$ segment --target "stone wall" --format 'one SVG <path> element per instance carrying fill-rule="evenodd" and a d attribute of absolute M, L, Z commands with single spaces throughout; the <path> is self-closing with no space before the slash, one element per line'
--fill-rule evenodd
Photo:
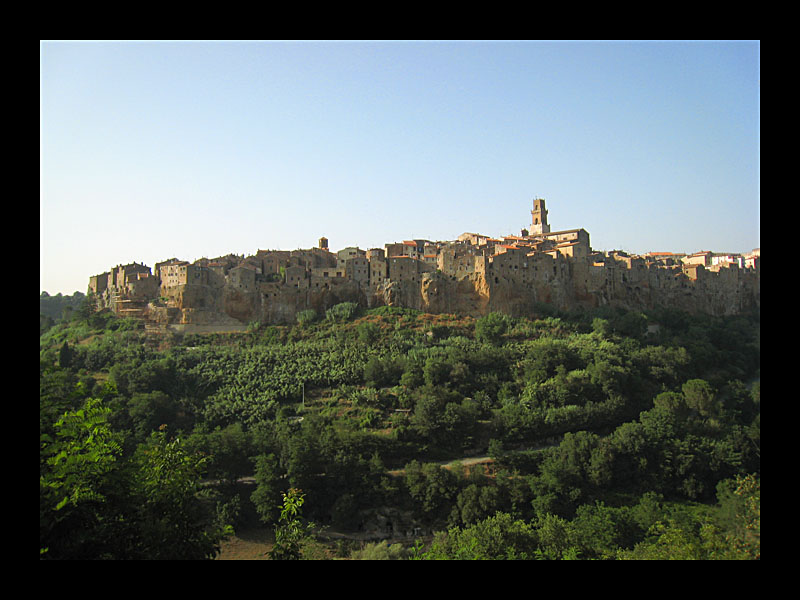
<path fill-rule="evenodd" d="M 369 262 L 362 255 L 348 260 L 339 269 L 313 268 L 297 265 L 284 267 L 285 281 L 274 280 L 274 275 L 261 275 L 249 267 L 232 267 L 226 276 L 209 268 L 185 264 L 164 265 L 160 270 L 166 278 L 159 289 L 153 284 L 157 281 L 137 265 L 128 276 L 129 286 L 114 293 L 128 292 L 127 301 L 163 299 L 159 307 L 152 305 L 148 317 L 162 324 L 210 326 L 223 325 L 237 326 L 255 322 L 281 324 L 295 323 L 297 312 L 311 308 L 321 315 L 340 302 L 356 302 L 365 307 L 386 305 L 411 308 L 428 312 L 481 316 L 496 310 L 514 316 L 533 316 L 540 302 L 565 310 L 606 306 L 640 310 L 667 307 L 714 315 L 729 315 L 760 307 L 760 269 L 740 269 L 735 263 L 705 267 L 694 263 L 668 266 L 623 254 L 570 259 L 560 254 L 532 253 L 520 248 L 496 248 L 501 251 L 493 255 L 468 254 L 446 248 L 438 266 L 447 266 L 447 271 L 409 257 L 372 258 Z M 105 274 L 91 278 L 90 284 L 101 287 Z M 102 296 L 107 302 L 115 296 L 107 289 Z M 366 279 L 369 269 L 376 279 Z"/>

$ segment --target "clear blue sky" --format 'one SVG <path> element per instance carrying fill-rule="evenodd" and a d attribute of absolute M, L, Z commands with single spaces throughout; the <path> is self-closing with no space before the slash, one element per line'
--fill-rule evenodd
<path fill-rule="evenodd" d="M 652 42 L 41 42 L 40 47 L 40 292 L 86 292 L 89 276 L 134 261 L 149 265 L 173 257 L 187 260 L 268 249 L 309 248 L 325 235 L 334 251 L 347 246 L 374 247 L 411 238 L 449 240 L 467 231 L 493 235 L 516 234 L 529 223 L 533 197 L 546 198 L 552 230 L 586 228 L 596 250 L 747 252 L 760 245 L 760 43 L 756 41 Z"/>

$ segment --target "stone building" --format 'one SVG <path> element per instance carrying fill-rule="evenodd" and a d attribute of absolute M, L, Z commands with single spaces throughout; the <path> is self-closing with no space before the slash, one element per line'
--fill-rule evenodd
<path fill-rule="evenodd" d="M 516 315 L 530 314 L 538 302 L 550 303 L 566 309 L 604 305 L 635 307 L 672 306 L 718 314 L 731 314 L 760 304 L 759 249 L 746 256 L 716 254 L 706 251 L 688 255 L 656 252 L 637 257 L 620 251 L 593 252 L 588 232 L 581 228 L 552 232 L 544 199 L 534 199 L 531 229 L 500 238 L 465 232 L 456 240 L 442 242 L 414 239 L 365 250 L 352 246 L 331 253 L 325 238 L 320 238 L 319 247 L 290 251 L 258 250 L 254 256 L 232 254 L 212 259 L 203 258 L 191 263 L 173 258 L 156 264 L 154 276 L 146 265 L 133 262 L 90 277 L 89 288 L 100 306 L 108 306 L 120 314 L 159 319 L 161 323 L 240 325 L 254 321 L 292 323 L 298 311 L 310 308 L 320 310 L 342 301 L 358 301 L 370 306 L 388 304 L 435 312 L 461 312 L 478 315 L 494 310 Z"/>
<path fill-rule="evenodd" d="M 162 289 L 179 286 L 192 285 L 208 285 L 209 281 L 209 268 L 195 264 L 191 264 L 185 261 L 179 261 L 164 265 L 160 269 L 160 282 Z"/>
<path fill-rule="evenodd" d="M 683 263 L 689 265 L 695 265 L 710 266 L 713 252 L 709 251 L 701 251 L 685 256 L 683 259 Z"/>
<path fill-rule="evenodd" d="M 345 276 L 348 281 L 354 281 L 367 286 L 370 277 L 369 262 L 366 256 L 359 255 L 344 261 L 344 268 Z"/>
<path fill-rule="evenodd" d="M 245 264 L 233 268 L 229 270 L 227 278 L 227 286 L 241 292 L 248 293 L 256 291 L 256 277 L 258 273 L 255 268 Z"/>
<path fill-rule="evenodd" d="M 90 277 L 89 286 L 89 291 L 96 296 L 102 295 L 108 288 L 110 272 L 104 272 L 104 273 Z"/>
<path fill-rule="evenodd" d="M 367 251 L 366 256 L 368 261 L 369 271 L 369 284 L 373 287 L 382 285 L 386 281 L 388 269 L 387 262 L 384 249 L 378 248 L 374 248 Z"/>
<path fill-rule="evenodd" d="M 393 256 L 388 258 L 387 265 L 388 270 L 387 277 L 390 281 L 405 282 L 419 282 L 421 273 L 423 272 L 422 266 L 422 262 L 409 256 Z"/>
<path fill-rule="evenodd" d="M 285 268 L 285 285 L 295 288 L 306 289 L 310 287 L 310 271 L 301 265 L 296 265 Z"/>

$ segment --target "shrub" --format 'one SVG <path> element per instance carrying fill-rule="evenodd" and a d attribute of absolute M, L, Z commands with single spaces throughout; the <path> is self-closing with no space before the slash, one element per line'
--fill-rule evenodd
<path fill-rule="evenodd" d="M 363 549 L 354 551 L 351 555 L 351 559 L 356 560 L 403 560 L 407 558 L 409 552 L 398 543 L 390 545 L 384 540 L 377 543 L 368 543 Z"/>
<path fill-rule="evenodd" d="M 509 317 L 501 313 L 493 312 L 478 319 L 475 326 L 475 330 L 476 338 L 480 341 L 495 344 L 499 343 L 502 337 L 507 331 L 509 327 Z"/>
<path fill-rule="evenodd" d="M 358 304 L 351 302 L 345 302 L 335 305 L 326 311 L 326 317 L 329 321 L 336 322 L 345 322 L 350 320 L 356 316 L 358 309 Z"/>
<path fill-rule="evenodd" d="M 318 316 L 315 310 L 309 309 L 298 312 L 296 317 L 297 323 L 301 326 L 306 326 L 311 324 L 316 321 Z"/>

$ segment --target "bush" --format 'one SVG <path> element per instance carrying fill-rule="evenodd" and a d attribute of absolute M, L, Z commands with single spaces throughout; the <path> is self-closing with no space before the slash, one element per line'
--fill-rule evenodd
<path fill-rule="evenodd" d="M 407 558 L 408 552 L 401 544 L 397 543 L 390 546 L 386 540 L 376 543 L 368 543 L 363 549 L 354 551 L 351 555 L 351 559 L 356 560 L 403 560 Z"/>
<path fill-rule="evenodd" d="M 493 312 L 478 319 L 475 326 L 475 331 L 476 337 L 479 341 L 486 342 L 495 345 L 499 343 L 502 337 L 507 331 L 509 327 L 509 317 L 501 313 Z"/>
<path fill-rule="evenodd" d="M 316 321 L 318 316 L 315 310 L 309 309 L 298 312 L 296 317 L 297 323 L 301 326 L 306 326 L 311 324 Z"/>
<path fill-rule="evenodd" d="M 358 339 L 362 344 L 371 345 L 380 337 L 380 328 L 372 322 L 367 321 L 359 324 L 357 328 Z"/>
<path fill-rule="evenodd" d="M 339 323 L 348 321 L 355 317 L 358 311 L 358 304 L 351 302 L 345 302 L 336 305 L 326 311 L 326 318 L 330 321 Z"/>

